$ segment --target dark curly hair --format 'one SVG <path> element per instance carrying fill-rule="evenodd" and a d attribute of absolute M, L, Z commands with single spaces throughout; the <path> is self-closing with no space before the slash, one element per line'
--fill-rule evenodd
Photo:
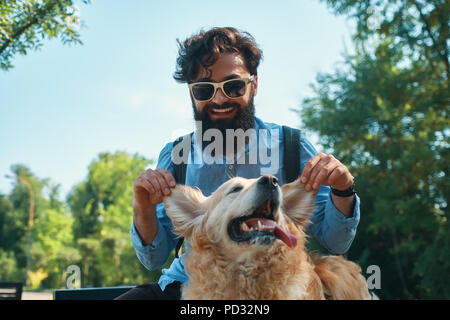
<path fill-rule="evenodd" d="M 251 75 L 257 75 L 257 68 L 262 58 L 262 50 L 259 48 L 254 39 L 248 32 L 240 31 L 231 27 L 216 27 L 206 31 L 201 30 L 199 34 L 191 36 L 183 42 L 177 39 L 179 47 L 176 70 L 173 76 L 176 81 L 183 83 L 190 82 L 195 79 L 201 67 L 207 69 L 216 62 L 220 54 L 225 52 L 230 53 L 240 53 L 244 59 L 247 68 Z"/>

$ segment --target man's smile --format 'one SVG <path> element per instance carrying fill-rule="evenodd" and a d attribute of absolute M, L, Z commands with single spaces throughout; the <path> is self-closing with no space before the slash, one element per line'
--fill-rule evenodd
<path fill-rule="evenodd" d="M 236 113 L 238 109 L 238 107 L 234 106 L 230 106 L 226 107 L 211 107 L 207 109 L 208 115 L 209 115 L 211 119 L 216 119 L 233 118 Z"/>

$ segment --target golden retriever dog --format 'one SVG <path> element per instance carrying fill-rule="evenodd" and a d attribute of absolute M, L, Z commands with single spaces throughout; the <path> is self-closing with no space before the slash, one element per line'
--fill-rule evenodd
<path fill-rule="evenodd" d="M 182 299 L 364 299 L 371 299 L 368 288 L 359 266 L 339 256 L 325 256 L 307 252 L 305 245 L 306 240 L 305 227 L 314 208 L 315 192 L 306 192 L 302 183 L 298 180 L 280 187 L 275 177 L 266 175 L 256 179 L 232 178 L 219 187 L 211 196 L 205 197 L 199 189 L 178 185 L 172 191 L 171 195 L 164 198 L 167 213 L 173 223 L 175 233 L 185 238 L 189 244 L 189 251 L 185 260 L 185 267 L 189 280 L 182 288 Z"/>

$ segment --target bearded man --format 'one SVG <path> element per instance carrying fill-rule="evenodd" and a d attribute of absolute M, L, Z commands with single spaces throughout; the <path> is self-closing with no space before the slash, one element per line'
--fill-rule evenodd
<path fill-rule="evenodd" d="M 188 85 L 196 126 L 195 132 L 188 136 L 189 149 L 185 156 L 187 160 L 183 184 L 199 188 L 207 197 L 231 177 L 257 178 L 269 170 L 280 186 L 287 183 L 284 162 L 286 155 L 282 126 L 265 122 L 255 116 L 254 98 L 258 89 L 258 78 L 257 69 L 263 54 L 251 34 L 232 28 L 211 28 L 181 42 L 174 79 Z M 307 191 L 317 190 L 316 207 L 307 230 L 331 253 L 342 254 L 348 250 L 354 238 L 360 215 L 359 200 L 353 189 L 353 177 L 346 166 L 331 155 L 319 153 L 305 137 L 299 136 L 298 147 L 299 173 Z M 160 153 L 156 169 L 149 169 L 139 175 L 134 183 L 134 217 L 131 229 L 131 240 L 141 263 L 150 270 L 160 268 L 169 258 L 178 241 L 171 222 L 166 214 L 163 199 L 178 182 L 175 178 L 174 145 L 174 141 L 167 143 Z M 180 299 L 180 285 L 188 281 L 183 262 L 185 255 L 174 259 L 169 269 L 164 269 L 158 282 L 137 286 L 119 297 L 119 299 Z M 272 160 L 279 164 L 275 167 L 260 161 L 250 161 L 248 155 L 255 151 L 259 153 L 263 147 L 269 150 Z M 230 130 L 253 133 L 247 136 L 244 143 L 228 147 L 227 134 Z M 207 148 L 211 130 L 216 133 L 215 140 L 220 135 L 225 138 L 213 148 Z M 198 152 L 203 153 L 202 157 L 194 159 Z M 264 132 L 255 138 L 254 134 Z"/>

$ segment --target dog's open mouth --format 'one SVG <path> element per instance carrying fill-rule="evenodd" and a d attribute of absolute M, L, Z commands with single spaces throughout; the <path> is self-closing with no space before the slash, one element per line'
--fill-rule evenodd
<path fill-rule="evenodd" d="M 251 244 L 268 245 L 272 244 L 278 238 L 291 248 L 294 248 L 297 244 L 297 238 L 293 235 L 286 231 L 280 226 L 276 222 L 274 218 L 274 210 L 277 209 L 278 205 L 273 199 L 268 199 L 263 202 L 251 215 L 235 218 L 228 224 L 228 232 L 231 239 L 236 242 L 246 242 Z"/>

